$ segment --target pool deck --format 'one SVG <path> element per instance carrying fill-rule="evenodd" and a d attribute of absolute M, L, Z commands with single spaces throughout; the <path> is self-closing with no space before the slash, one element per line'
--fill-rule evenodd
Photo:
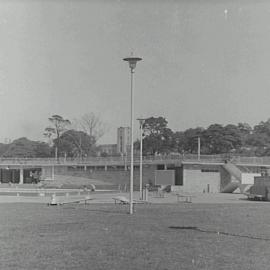
<path fill-rule="evenodd" d="M 161 197 L 156 194 L 152 192 L 149 192 L 148 199 L 148 203 L 159 204 L 180 204 L 187 203 L 204 204 L 222 204 L 227 203 L 231 204 L 238 203 L 259 203 L 261 202 L 251 201 L 247 200 L 247 197 L 243 194 L 236 194 L 214 193 L 192 193 L 180 194 L 182 195 L 179 199 L 175 193 L 166 193 Z M 76 190 L 79 192 L 74 194 L 69 193 L 65 190 L 58 189 L 55 193 L 56 193 L 56 200 L 60 202 L 69 202 L 79 200 L 84 200 L 86 196 L 90 196 L 91 200 L 86 203 L 92 204 L 107 203 L 112 203 L 116 202 L 112 199 L 118 196 L 123 196 L 129 199 L 129 193 L 114 191 L 104 191 L 86 192 L 82 190 Z M 49 194 L 39 193 L 36 192 L 36 194 L 32 196 L 30 195 L 26 196 L 23 192 L 21 194 L 19 189 L 14 188 L 9 190 L 10 192 L 10 196 L 7 191 L 7 193 L 1 195 L 0 196 L 0 203 L 40 203 L 49 204 L 52 199 L 52 195 L 54 192 L 50 192 Z M 139 200 L 139 192 L 134 192 L 134 200 Z M 0 189 L 0 194 L 1 194 L 1 187 Z M 60 195 L 57 193 L 61 193 Z"/>

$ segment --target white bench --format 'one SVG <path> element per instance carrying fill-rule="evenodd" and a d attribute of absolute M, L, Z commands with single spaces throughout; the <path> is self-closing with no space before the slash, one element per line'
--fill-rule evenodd
<path fill-rule="evenodd" d="M 50 205 L 61 205 L 75 203 L 79 203 L 84 202 L 85 206 L 86 205 L 88 201 L 92 200 L 94 199 L 89 196 L 85 196 L 85 198 L 75 199 L 74 200 L 60 201 L 56 199 L 56 196 L 52 196 L 52 199 L 50 203 L 47 204 Z"/>
<path fill-rule="evenodd" d="M 188 203 L 192 203 L 192 197 L 191 195 L 177 194 L 176 193 L 177 199 L 177 201 L 178 203 L 183 202 Z"/>

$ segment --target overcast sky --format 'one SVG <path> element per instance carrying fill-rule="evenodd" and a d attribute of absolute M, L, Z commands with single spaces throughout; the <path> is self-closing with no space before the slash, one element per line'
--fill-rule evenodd
<path fill-rule="evenodd" d="M 156 1 L 68 1 L 62 0 L 26 1 L 1 1 L 0 8 L 0 142 L 7 138 L 13 139 L 24 136 L 41 141 L 44 128 L 48 125 L 48 117 L 56 113 L 71 120 L 89 112 L 97 113 L 110 126 L 110 130 L 102 140 L 101 143 L 116 143 L 116 128 L 120 126 L 129 126 L 130 116 L 130 95 L 129 70 L 127 64 L 121 60 L 132 51 L 144 60 L 137 65 L 135 76 L 135 117 L 163 116 L 167 118 L 170 127 L 175 131 L 199 126 L 206 127 L 214 123 L 226 124 L 231 123 L 246 122 L 253 125 L 270 117 L 270 1 L 221 1 L 208 0 Z"/>

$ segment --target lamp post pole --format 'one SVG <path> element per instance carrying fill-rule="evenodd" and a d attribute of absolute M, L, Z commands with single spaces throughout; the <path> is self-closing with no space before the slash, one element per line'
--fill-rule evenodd
<path fill-rule="evenodd" d="M 134 149 L 133 142 L 133 118 L 134 110 L 133 101 L 134 97 L 133 84 L 133 76 L 136 65 L 137 62 L 141 60 L 142 60 L 142 58 L 136 57 L 131 56 L 131 57 L 124 58 L 123 60 L 128 62 L 131 73 L 131 116 L 130 120 L 131 138 L 131 151 L 130 156 L 131 154 L 130 173 L 130 214 L 133 214 L 133 170 L 134 166 L 133 153 L 133 147 Z"/>
<path fill-rule="evenodd" d="M 130 209 L 129 207 L 129 212 L 132 216 L 133 212 L 133 168 L 134 164 L 133 157 L 133 113 L 134 115 L 133 100 L 134 96 L 133 89 L 133 76 L 136 65 L 137 62 L 142 60 L 143 59 L 139 57 L 135 57 L 131 56 L 132 57 L 127 57 L 122 60 L 129 62 L 130 74 L 130 88 L 131 92 L 130 109 L 130 128 L 131 138 L 130 145 L 131 143 L 130 156 L 130 188 L 129 203 Z"/>
<path fill-rule="evenodd" d="M 139 120 L 140 128 L 140 181 L 139 186 L 140 196 L 140 200 L 144 199 L 143 198 L 142 183 L 143 182 L 142 179 L 142 158 L 143 154 L 142 156 L 143 144 L 143 127 L 145 120 L 146 119 L 136 119 Z"/>
<path fill-rule="evenodd" d="M 200 161 L 200 156 L 201 148 L 201 144 L 200 137 L 198 137 L 198 161 Z"/>

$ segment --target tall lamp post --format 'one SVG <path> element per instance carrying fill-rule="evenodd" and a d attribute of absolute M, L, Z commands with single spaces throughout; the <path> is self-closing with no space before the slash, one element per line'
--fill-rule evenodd
<path fill-rule="evenodd" d="M 143 126 L 145 121 L 146 120 L 141 118 L 136 120 L 140 121 L 139 122 L 140 126 L 140 181 L 139 185 L 140 195 L 140 200 L 144 199 L 143 198 L 142 189 L 142 181 L 143 183 L 142 178 L 142 158 L 143 142 Z"/>
<path fill-rule="evenodd" d="M 141 60 L 142 60 L 142 58 L 136 57 L 131 56 L 131 57 L 124 58 L 123 60 L 128 62 L 131 73 L 131 116 L 130 120 L 131 136 L 131 155 L 130 174 L 130 214 L 133 214 L 133 168 L 134 164 L 133 155 L 133 147 L 134 149 L 133 142 L 133 116 L 134 112 L 133 103 L 134 96 L 133 89 L 133 76 L 136 65 L 137 62 Z"/>

